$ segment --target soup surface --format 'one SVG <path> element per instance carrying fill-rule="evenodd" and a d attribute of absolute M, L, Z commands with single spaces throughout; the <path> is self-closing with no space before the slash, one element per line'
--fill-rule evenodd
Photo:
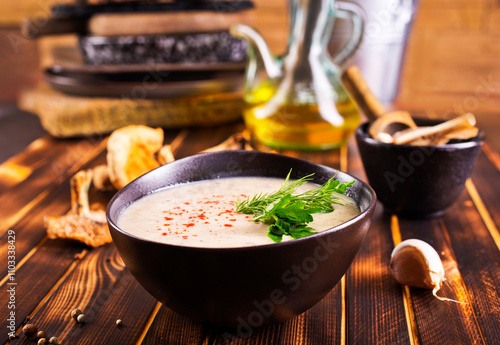
<path fill-rule="evenodd" d="M 259 193 L 269 193 L 279 189 L 284 180 L 276 178 L 248 177 L 234 177 L 203 181 L 178 185 L 161 190 L 138 200 L 127 207 L 118 218 L 118 226 L 123 230 L 137 237 L 158 242 L 178 245 L 198 247 L 242 247 L 275 243 L 267 236 L 269 224 L 256 223 L 252 221 L 253 215 L 242 214 L 235 211 L 235 200 L 241 200 Z M 334 205 L 335 209 L 332 213 L 313 214 L 314 221 L 308 224 L 318 231 L 324 231 L 342 223 L 354 217 L 360 213 L 359 207 L 350 198 L 350 203 L 343 205 Z M 299 188 L 298 193 L 317 187 L 314 183 L 307 183 Z M 293 240 L 290 236 L 284 236 L 282 241 Z"/>

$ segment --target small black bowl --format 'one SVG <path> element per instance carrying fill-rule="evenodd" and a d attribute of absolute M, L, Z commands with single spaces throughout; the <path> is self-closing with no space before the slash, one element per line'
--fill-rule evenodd
<path fill-rule="evenodd" d="M 201 248 L 164 244 L 138 238 L 122 230 L 116 225 L 119 215 L 130 203 L 157 190 L 173 184 L 235 176 L 285 177 L 292 168 L 292 178 L 298 178 L 314 172 L 314 183 L 324 183 L 334 175 L 342 182 L 353 181 L 354 177 L 334 169 L 298 159 L 280 155 L 247 151 L 225 151 L 197 155 L 182 159 L 156 169 L 140 177 L 123 188 L 114 196 L 107 208 L 107 218 L 113 240 L 127 267 L 142 286 L 163 304 L 182 315 L 223 328 L 235 330 L 240 337 L 258 327 L 287 320 L 307 310 L 323 298 L 337 283 L 346 272 L 359 249 L 370 225 L 376 201 L 376 194 L 367 184 L 358 180 L 347 192 L 361 207 L 362 213 L 349 221 L 326 231 L 300 239 L 273 244 L 250 247 L 228 248 Z"/>
<path fill-rule="evenodd" d="M 373 139 L 368 132 L 370 123 L 364 123 L 356 129 L 355 134 L 363 165 L 370 184 L 377 194 L 378 200 L 383 204 L 385 211 L 407 218 L 428 218 L 440 216 L 445 213 L 447 208 L 456 200 L 463 189 L 466 180 L 470 174 L 479 152 L 484 139 L 481 133 L 475 138 L 437 146 L 419 146 L 388 144 Z M 423 119 L 414 119 L 418 126 L 435 125 L 443 121 Z"/>

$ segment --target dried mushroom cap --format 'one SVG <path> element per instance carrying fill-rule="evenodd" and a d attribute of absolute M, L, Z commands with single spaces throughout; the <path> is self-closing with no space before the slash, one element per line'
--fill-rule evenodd
<path fill-rule="evenodd" d="M 388 143 L 392 143 L 393 140 L 392 135 L 406 128 L 412 129 L 417 128 L 417 126 L 409 113 L 405 111 L 395 111 L 381 116 L 374 121 L 369 128 L 369 132 L 372 137 L 377 140 Z"/>
<path fill-rule="evenodd" d="M 47 234 L 50 239 L 60 238 L 73 239 L 84 243 L 89 246 L 94 247 L 98 247 L 112 241 L 107 225 L 105 222 L 105 214 L 103 210 L 102 212 L 91 212 L 93 213 L 85 216 L 80 215 L 68 214 L 61 217 L 46 217 L 45 222 L 47 229 Z"/>
<path fill-rule="evenodd" d="M 45 217 L 45 224 L 48 237 L 52 239 L 61 238 L 71 239 L 79 241 L 93 247 L 97 247 L 112 241 L 106 221 L 105 210 L 90 210 L 88 196 L 88 192 L 93 176 L 93 170 L 83 170 L 75 174 L 70 181 L 71 193 L 71 209 L 69 213 L 60 217 Z"/>
<path fill-rule="evenodd" d="M 131 125 L 114 131 L 109 138 L 107 145 L 107 162 L 111 181 L 115 188 L 120 189 L 136 178 L 160 165 L 154 157 L 155 153 L 160 150 L 163 144 L 163 131 L 160 127 L 155 129 L 140 125 Z"/>

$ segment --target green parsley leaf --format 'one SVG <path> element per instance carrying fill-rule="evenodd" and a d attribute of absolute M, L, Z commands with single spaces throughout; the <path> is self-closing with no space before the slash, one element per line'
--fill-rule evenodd
<path fill-rule="evenodd" d="M 299 194 L 295 193 L 297 189 L 304 184 L 312 180 L 313 174 L 308 175 L 294 181 L 290 181 L 291 169 L 279 190 L 266 194 L 257 194 L 242 201 L 236 201 L 236 212 L 254 215 L 253 221 L 269 224 L 268 235 L 274 242 L 281 242 L 284 236 L 290 236 L 295 239 L 305 237 L 313 234 L 317 231 L 310 226 L 306 225 L 314 220 L 312 214 L 319 213 L 327 213 L 334 212 L 334 204 L 345 204 L 348 199 L 341 197 L 345 193 L 347 188 L 352 186 L 355 182 L 340 183 L 340 180 L 334 180 L 335 176 L 330 179 L 321 186 Z"/>

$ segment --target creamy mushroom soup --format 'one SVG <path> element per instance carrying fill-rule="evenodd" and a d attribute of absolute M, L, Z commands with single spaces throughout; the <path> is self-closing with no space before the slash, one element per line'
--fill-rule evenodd
<path fill-rule="evenodd" d="M 134 202 L 123 211 L 118 220 L 118 226 L 123 230 L 137 237 L 158 242 L 178 245 L 198 247 L 242 247 L 275 243 L 267 235 L 269 225 L 252 222 L 253 215 L 242 214 L 235 211 L 235 200 L 241 200 L 259 193 L 269 193 L 279 189 L 284 180 L 276 178 L 248 177 L 233 177 L 182 184 L 167 188 L 146 196 Z M 330 213 L 323 213 L 313 214 L 314 221 L 308 224 L 318 231 L 324 231 L 342 223 L 354 217 L 360 213 L 359 207 L 349 198 L 350 202 L 344 205 L 334 205 L 335 210 Z M 303 192 L 318 186 L 308 182 L 296 191 Z M 282 240 L 294 240 L 288 236 L 284 236 Z"/>

